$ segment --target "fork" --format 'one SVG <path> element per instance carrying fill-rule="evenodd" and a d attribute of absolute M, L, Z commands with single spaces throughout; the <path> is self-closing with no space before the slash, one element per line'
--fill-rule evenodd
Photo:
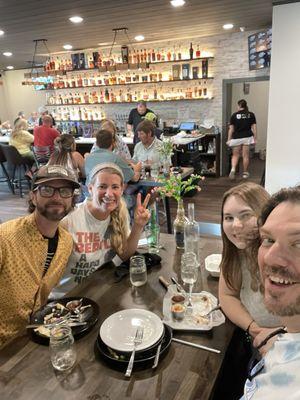
<path fill-rule="evenodd" d="M 136 348 L 138 345 L 142 343 L 143 337 L 144 328 L 142 327 L 138 327 L 137 329 L 133 343 L 133 349 L 129 362 L 125 375 L 126 377 L 130 377 L 132 372 L 135 354 Z"/>

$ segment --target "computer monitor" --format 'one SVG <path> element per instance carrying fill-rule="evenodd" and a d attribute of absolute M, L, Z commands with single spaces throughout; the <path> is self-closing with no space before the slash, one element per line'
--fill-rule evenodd
<path fill-rule="evenodd" d="M 179 127 L 179 130 L 182 131 L 190 131 L 194 130 L 196 126 L 195 122 L 182 122 Z"/>

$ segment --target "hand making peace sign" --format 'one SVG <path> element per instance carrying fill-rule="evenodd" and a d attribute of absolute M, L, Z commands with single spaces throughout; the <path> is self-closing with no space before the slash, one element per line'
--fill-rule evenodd
<path fill-rule="evenodd" d="M 134 222 L 138 225 L 142 227 L 144 227 L 147 223 L 148 222 L 150 217 L 150 213 L 148 209 L 147 208 L 151 195 L 147 194 L 143 202 L 143 204 L 141 200 L 141 193 L 138 193 L 136 202 L 136 206 L 134 216 Z"/>

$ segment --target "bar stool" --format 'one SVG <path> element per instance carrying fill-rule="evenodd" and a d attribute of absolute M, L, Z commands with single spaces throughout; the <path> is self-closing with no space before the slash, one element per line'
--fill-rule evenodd
<path fill-rule="evenodd" d="M 12 168 L 11 182 L 14 187 L 18 187 L 19 191 L 20 197 L 23 197 L 23 193 L 22 182 L 26 182 L 30 190 L 30 183 L 24 174 L 27 170 L 28 166 L 28 160 L 20 155 L 16 148 L 10 145 L 1 145 L 2 151 L 7 162 Z"/>
<path fill-rule="evenodd" d="M 5 164 L 3 163 L 7 162 L 7 161 L 3 153 L 1 145 L 0 146 L 0 163 L 3 173 L 4 176 L 0 177 L 0 182 L 7 182 L 9 188 L 12 193 L 15 194 L 13 185 L 12 184 L 8 173 L 5 167 Z"/>

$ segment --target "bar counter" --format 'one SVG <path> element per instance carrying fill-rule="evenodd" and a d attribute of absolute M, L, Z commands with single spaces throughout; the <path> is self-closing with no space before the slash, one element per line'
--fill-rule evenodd
<path fill-rule="evenodd" d="M 157 279 L 161 274 L 169 281 L 171 276 L 180 275 L 180 257 L 183 252 L 176 250 L 173 235 L 162 234 L 160 243 L 165 247 L 160 252 L 162 259 L 161 267 L 157 266 L 148 271 L 148 283 L 132 292 L 129 277 L 125 277 L 121 282 L 115 284 L 113 268 L 106 268 L 96 272 L 69 294 L 89 297 L 99 305 L 100 310 L 99 321 L 90 333 L 76 342 L 77 354 L 77 364 L 70 373 L 57 373 L 52 369 L 48 347 L 33 343 L 26 337 L 19 338 L 1 351 L 0 358 L 0 386 L 1 400 L 46 400 L 83 399 L 94 400 L 98 399 L 113 400 L 133 399 L 194 400 L 209 400 L 227 348 L 233 333 L 233 325 L 228 321 L 206 333 L 192 332 L 173 332 L 174 337 L 222 350 L 217 354 L 172 342 L 167 355 L 160 361 L 156 370 L 148 369 L 140 371 L 134 370 L 130 380 L 124 377 L 124 373 L 111 369 L 103 362 L 95 359 L 94 346 L 101 323 L 110 315 L 122 309 L 137 308 L 150 310 L 161 317 L 163 298 L 166 292 Z M 217 295 L 218 279 L 209 277 L 202 262 L 206 256 L 212 253 L 220 253 L 222 244 L 219 237 L 206 237 L 200 239 L 199 244 L 201 251 L 201 271 L 194 291 L 207 290 Z"/>

